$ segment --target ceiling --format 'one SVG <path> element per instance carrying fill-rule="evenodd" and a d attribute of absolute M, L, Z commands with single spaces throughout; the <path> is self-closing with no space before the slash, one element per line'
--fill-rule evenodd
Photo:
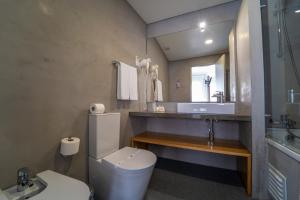
<path fill-rule="evenodd" d="M 229 2 L 234 0 L 127 0 L 129 3 L 143 19 L 147 24 L 155 22 L 176 16 L 195 11 L 210 7 Z"/>
<path fill-rule="evenodd" d="M 186 59 L 196 57 L 211 55 L 213 54 L 227 52 L 229 42 L 228 40 L 228 36 L 233 26 L 234 21 L 228 21 L 226 22 L 212 25 L 207 27 L 206 31 L 202 32 L 198 29 L 192 29 L 185 31 L 170 34 L 161 36 L 156 38 L 161 47 L 168 59 L 168 60 L 172 61 Z M 205 41 L 209 39 L 213 39 L 213 43 L 209 45 L 205 45 Z"/>

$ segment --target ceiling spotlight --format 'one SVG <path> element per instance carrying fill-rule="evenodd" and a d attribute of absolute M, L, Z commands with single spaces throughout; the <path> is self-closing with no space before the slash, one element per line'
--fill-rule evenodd
<path fill-rule="evenodd" d="M 199 27 L 201 32 L 204 32 L 206 27 L 206 22 L 201 22 L 198 24 L 198 28 Z"/>
<path fill-rule="evenodd" d="M 213 43 L 213 40 L 211 39 L 209 39 L 205 41 L 205 44 L 208 45 Z"/>

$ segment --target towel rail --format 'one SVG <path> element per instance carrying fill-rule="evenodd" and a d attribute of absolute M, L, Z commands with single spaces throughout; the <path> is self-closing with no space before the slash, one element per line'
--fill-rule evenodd
<path fill-rule="evenodd" d="M 121 63 L 121 61 L 115 60 L 112 61 L 112 63 L 114 66 L 118 67 L 119 64 Z M 134 67 L 134 68 L 137 68 L 136 66 L 130 65 L 129 66 Z M 126 64 L 126 63 L 125 63 Z M 128 64 L 127 64 L 128 65 Z"/>

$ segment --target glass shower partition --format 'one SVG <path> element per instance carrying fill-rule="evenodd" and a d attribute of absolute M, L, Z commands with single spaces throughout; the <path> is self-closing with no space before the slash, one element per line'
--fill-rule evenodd
<path fill-rule="evenodd" d="M 277 136 L 283 141 L 299 150 L 300 148 L 300 71 L 300 0 L 261 0 L 261 5 L 263 32 L 264 52 L 265 80 L 265 85 L 266 113 L 269 131 L 269 133 L 277 133 L 281 129 L 281 134 L 272 134 Z"/>
<path fill-rule="evenodd" d="M 266 96 L 266 113 L 270 115 L 270 122 L 269 126 L 280 125 L 284 126 L 285 125 L 283 120 L 286 120 L 286 114 L 288 118 L 297 122 L 295 126 L 299 127 L 300 123 L 300 65 L 300 0 L 265 0 L 261 2 L 262 12 L 264 47 Z"/>

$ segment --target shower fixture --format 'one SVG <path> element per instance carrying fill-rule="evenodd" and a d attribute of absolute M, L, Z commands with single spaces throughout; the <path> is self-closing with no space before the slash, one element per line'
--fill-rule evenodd
<path fill-rule="evenodd" d="M 289 54 L 291 61 L 292 66 L 295 76 L 297 83 L 300 87 L 300 76 L 296 61 L 295 62 L 295 57 L 290 37 L 288 30 L 286 16 L 287 9 L 286 6 L 286 0 L 278 0 L 277 9 L 277 11 L 275 11 L 275 15 L 277 16 L 278 36 L 278 47 L 279 51 L 278 53 L 278 57 L 282 57 L 283 56 L 282 49 L 283 49 L 282 42 L 284 36 L 287 46 L 287 50 Z M 295 13 L 300 13 L 300 8 L 299 6 L 300 4 L 298 4 L 297 11 L 296 9 Z"/>

